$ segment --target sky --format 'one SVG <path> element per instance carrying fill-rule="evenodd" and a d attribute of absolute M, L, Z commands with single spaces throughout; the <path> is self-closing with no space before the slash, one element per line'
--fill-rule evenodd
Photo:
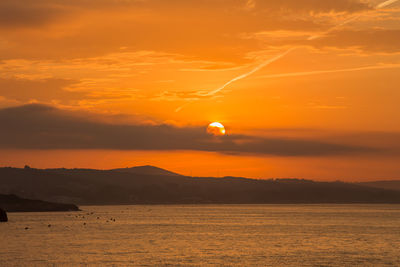
<path fill-rule="evenodd" d="M 350 0 L 167 0 L 1 0 L 0 5 L 0 165 L 22 167 L 26 164 L 36 168 L 73 167 L 106 169 L 142 165 L 154 165 L 190 176 L 238 176 L 258 178 L 294 177 L 321 180 L 358 181 L 400 179 L 400 74 L 400 1 Z M 212 136 L 205 131 L 210 122 L 220 122 L 226 127 L 226 136 Z"/>

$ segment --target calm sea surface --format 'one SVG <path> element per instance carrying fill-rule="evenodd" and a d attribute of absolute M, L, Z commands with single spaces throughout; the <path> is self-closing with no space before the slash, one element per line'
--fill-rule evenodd
<path fill-rule="evenodd" d="M 400 266 L 400 205 L 204 205 L 196 206 L 188 205 L 170 206 L 159 205 L 155 206 L 84 206 L 82 212 L 38 213 L 9 213 L 9 223 L 0 223 L 0 266 L 97 266 L 101 265 L 122 266 L 187 265 L 200 266 L 212 265 L 239 266 Z"/>

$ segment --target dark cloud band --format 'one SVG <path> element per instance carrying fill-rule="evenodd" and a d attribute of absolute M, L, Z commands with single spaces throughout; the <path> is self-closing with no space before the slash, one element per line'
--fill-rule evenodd
<path fill-rule="evenodd" d="M 0 110 L 0 124 L 3 128 L 0 132 L 0 148 L 19 149 L 103 149 L 126 150 L 187 150 L 204 151 L 234 154 L 251 154 L 289 156 L 324 156 L 375 152 L 377 150 L 365 147 L 330 143 L 317 140 L 274 138 L 269 138 L 241 135 L 229 135 L 218 138 L 207 135 L 205 130 L 201 127 L 176 127 L 169 125 L 114 124 L 110 124 L 90 119 L 90 120 L 71 112 L 67 112 L 53 107 L 43 105 L 33 104 Z"/>

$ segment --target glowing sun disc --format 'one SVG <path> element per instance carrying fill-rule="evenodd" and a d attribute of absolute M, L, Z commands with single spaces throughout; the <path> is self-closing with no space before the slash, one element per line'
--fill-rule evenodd
<path fill-rule="evenodd" d="M 216 136 L 222 136 L 226 134 L 226 132 L 225 128 L 221 123 L 217 122 L 212 122 L 214 123 L 210 123 L 207 128 L 207 133 Z"/>

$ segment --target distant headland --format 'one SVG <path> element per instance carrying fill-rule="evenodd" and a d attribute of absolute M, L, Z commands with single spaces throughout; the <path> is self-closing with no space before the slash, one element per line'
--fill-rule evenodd
<path fill-rule="evenodd" d="M 38 212 L 61 211 L 79 211 L 79 209 L 76 205 L 72 204 L 58 203 L 54 203 L 45 201 L 28 199 L 21 198 L 13 194 L 9 195 L 0 194 L 0 209 L 7 212 Z"/>

